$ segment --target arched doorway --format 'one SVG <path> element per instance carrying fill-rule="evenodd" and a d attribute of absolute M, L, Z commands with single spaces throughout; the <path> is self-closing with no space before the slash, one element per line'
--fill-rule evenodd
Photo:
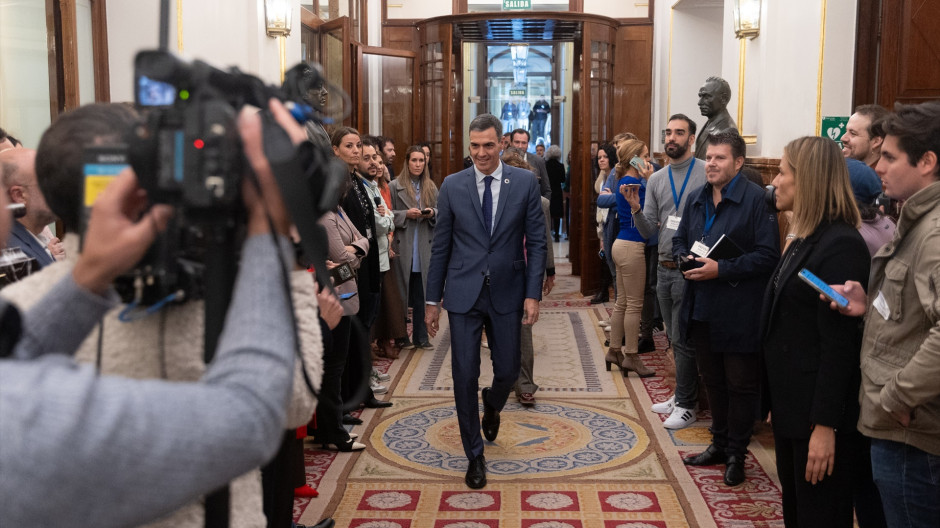
<path fill-rule="evenodd" d="M 467 154 L 465 138 L 468 123 L 476 114 L 502 109 L 503 104 L 526 100 L 533 106 L 539 99 L 549 103 L 549 139 L 563 146 L 563 155 L 572 154 L 569 238 L 573 274 L 580 275 L 582 293 L 592 293 L 598 286 L 602 262 L 597 258 L 598 242 L 594 225 L 593 163 L 590 152 L 591 141 L 601 142 L 622 131 L 631 131 L 649 144 L 652 76 L 652 24 L 627 25 L 606 17 L 576 13 L 532 12 L 523 15 L 497 16 L 490 14 L 458 15 L 428 19 L 417 23 L 418 41 L 414 132 L 417 138 L 432 144 L 432 159 L 437 180 L 463 168 L 463 159 Z M 512 83 L 498 75 L 490 75 L 492 64 L 513 44 L 530 46 L 551 60 L 551 69 L 537 72 L 537 82 L 524 84 L 532 89 L 521 91 L 519 83 Z"/>

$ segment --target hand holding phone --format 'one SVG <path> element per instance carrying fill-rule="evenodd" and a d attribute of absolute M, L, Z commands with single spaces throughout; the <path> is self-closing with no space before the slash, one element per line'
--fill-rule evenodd
<path fill-rule="evenodd" d="M 424 216 L 429 216 L 433 214 L 433 210 L 430 208 L 426 208 L 421 210 L 421 214 Z"/>
<path fill-rule="evenodd" d="M 819 293 L 842 308 L 848 308 L 849 300 L 837 292 L 808 269 L 804 268 L 798 273 L 798 277 Z"/>
<path fill-rule="evenodd" d="M 638 156 L 634 156 L 629 162 L 630 165 L 634 167 L 638 171 L 643 172 L 646 168 L 646 162 L 642 157 Z"/>

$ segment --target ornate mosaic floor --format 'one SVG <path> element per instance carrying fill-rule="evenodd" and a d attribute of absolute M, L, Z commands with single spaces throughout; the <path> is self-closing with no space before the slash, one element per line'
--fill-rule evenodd
<path fill-rule="evenodd" d="M 651 403 L 665 400 L 671 393 L 672 375 L 665 334 L 655 336 L 659 350 L 641 357 L 661 375 L 641 380 L 603 369 L 604 334 L 596 324 L 612 306 L 593 306 L 577 293 L 577 278 L 565 275 L 567 266 L 562 264 L 557 289 L 542 305 L 541 321 L 534 327 L 535 381 L 541 386 L 535 408 L 521 407 L 511 395 L 504 411 L 497 441 L 485 443 L 489 484 L 481 490 L 471 490 L 462 483 L 467 462 L 461 446 L 453 401 L 446 316 L 432 350 L 405 352 L 397 361 L 379 360 L 377 369 L 390 372 L 391 409 L 362 411 L 364 426 L 354 427 L 368 447 L 363 453 L 339 454 L 307 449 L 307 482 L 319 488 L 320 498 L 295 501 L 295 517 L 307 525 L 331 515 L 339 527 L 398 528 L 626 528 L 713 526 L 725 528 L 782 527 L 779 487 L 773 469 L 772 441 L 758 434 L 746 461 L 747 484 L 732 489 L 722 483 L 722 467 L 686 468 L 680 457 L 703 449 L 710 441 L 708 412 L 700 413 L 698 424 L 677 432 L 661 428 L 663 417 L 647 411 Z M 481 388 L 492 379 L 488 351 L 481 351 Z"/>

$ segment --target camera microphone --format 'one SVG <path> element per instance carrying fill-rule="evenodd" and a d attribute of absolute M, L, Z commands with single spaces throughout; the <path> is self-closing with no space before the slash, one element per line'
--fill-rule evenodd
<path fill-rule="evenodd" d="M 764 191 L 764 198 L 767 205 L 771 211 L 775 213 L 779 211 L 776 205 L 776 190 L 775 186 L 771 185 L 766 185 Z"/>
<path fill-rule="evenodd" d="M 374 202 L 376 206 L 380 206 L 382 201 L 382 198 L 378 196 L 374 197 Z"/>

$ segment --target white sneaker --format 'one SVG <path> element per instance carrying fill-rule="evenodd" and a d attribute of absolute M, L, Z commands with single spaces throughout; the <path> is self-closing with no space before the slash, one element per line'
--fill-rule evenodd
<path fill-rule="evenodd" d="M 611 326 L 609 319 L 607 320 L 599 321 L 598 324 L 599 327 L 607 329 Z"/>
<path fill-rule="evenodd" d="M 390 379 L 390 375 L 386 373 L 379 373 L 374 369 L 373 368 L 371 377 L 380 382 L 389 381 Z"/>
<path fill-rule="evenodd" d="M 674 395 L 667 400 L 663 402 L 658 403 L 651 406 L 651 411 L 655 413 L 662 414 L 671 414 L 675 406 L 675 397 Z"/>
<path fill-rule="evenodd" d="M 663 422 L 663 426 L 668 429 L 681 429 L 692 425 L 696 420 L 696 414 L 694 409 L 687 409 L 676 406 L 668 418 Z"/>
<path fill-rule="evenodd" d="M 387 393 L 388 390 L 386 386 L 377 384 L 378 383 L 374 383 L 370 384 L 371 389 L 374 394 L 379 395 Z"/>

